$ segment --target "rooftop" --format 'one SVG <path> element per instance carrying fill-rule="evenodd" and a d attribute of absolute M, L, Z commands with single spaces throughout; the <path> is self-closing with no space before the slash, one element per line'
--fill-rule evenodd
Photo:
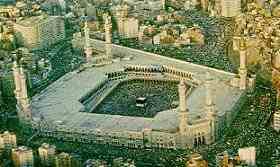
<path fill-rule="evenodd" d="M 48 19 L 49 18 L 60 17 L 58 16 L 50 16 L 41 15 L 37 16 L 27 17 L 23 19 L 16 22 L 16 24 L 26 27 L 31 27 L 44 21 Z"/>

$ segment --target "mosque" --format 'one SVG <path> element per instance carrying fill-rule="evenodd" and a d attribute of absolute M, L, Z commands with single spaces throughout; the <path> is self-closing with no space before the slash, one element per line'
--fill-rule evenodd
<path fill-rule="evenodd" d="M 148 148 L 152 147 L 163 148 L 176 148 L 185 149 L 213 143 L 223 135 L 225 128 L 230 126 L 235 116 L 246 99 L 247 93 L 254 89 L 255 81 L 255 76 L 248 76 L 246 66 L 246 48 L 243 37 L 240 41 L 240 66 L 238 74 L 231 73 L 166 57 L 159 55 L 112 44 L 110 32 L 110 19 L 107 15 L 106 25 L 106 42 L 99 41 L 104 51 L 104 56 L 94 57 L 91 50 L 98 46 L 88 37 L 87 26 L 85 29 L 84 46 L 87 63 L 86 68 L 68 73 L 41 92 L 29 99 L 27 93 L 24 70 L 14 62 L 15 93 L 18 103 L 18 113 L 21 119 L 30 123 L 37 133 L 44 137 L 53 137 L 61 140 L 88 143 L 95 143 L 137 148 Z M 139 80 L 160 81 L 174 81 L 178 83 L 178 106 L 161 111 L 151 118 L 135 116 L 116 115 L 87 112 L 89 108 L 92 112 L 120 83 L 135 79 Z M 114 53 L 122 53 L 123 57 L 114 58 Z M 137 100 L 145 102 L 145 96 Z"/>

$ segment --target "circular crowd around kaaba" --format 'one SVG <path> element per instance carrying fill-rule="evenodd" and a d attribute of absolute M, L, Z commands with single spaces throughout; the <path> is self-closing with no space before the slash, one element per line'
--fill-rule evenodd
<path fill-rule="evenodd" d="M 172 81 L 163 81 L 141 80 L 131 80 L 129 81 L 125 81 L 121 83 L 101 102 L 93 112 L 94 113 L 102 114 L 119 115 L 125 116 L 148 117 L 154 117 L 158 112 L 174 108 L 175 106 L 175 102 L 178 101 L 178 82 Z M 144 105 L 139 105 L 141 100 L 141 103 Z"/>

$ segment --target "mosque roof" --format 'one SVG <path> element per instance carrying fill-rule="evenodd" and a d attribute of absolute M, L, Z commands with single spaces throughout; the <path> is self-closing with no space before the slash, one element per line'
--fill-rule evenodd
<path fill-rule="evenodd" d="M 74 71 L 67 74 L 52 84 L 43 91 L 32 98 L 32 116 L 34 120 L 38 120 L 42 115 L 46 121 L 52 123 L 61 122 L 59 123 L 68 128 L 79 129 L 100 129 L 112 131 L 117 130 L 141 132 L 145 129 L 149 129 L 161 131 L 175 131 L 178 127 L 179 123 L 178 119 L 179 115 L 177 109 L 174 109 L 160 112 L 153 118 L 136 117 L 115 115 L 96 114 L 94 113 L 79 112 L 84 106 L 79 100 L 89 92 L 97 85 L 106 79 L 106 73 L 122 69 L 127 65 L 131 65 L 135 64 L 142 65 L 162 65 L 171 66 L 177 69 L 188 72 L 193 73 L 194 78 L 202 82 L 194 88 L 187 99 L 187 105 L 189 110 L 188 119 L 189 124 L 195 124 L 200 120 L 205 119 L 205 114 L 204 110 L 205 106 L 205 89 L 204 85 L 206 78 L 206 73 L 209 72 L 212 78 L 211 83 L 213 95 L 213 102 L 215 103 L 219 116 L 223 116 L 232 109 L 242 95 L 243 91 L 230 85 L 230 80 L 234 78 L 236 74 L 231 73 L 215 69 L 178 60 L 154 54 L 127 48 L 127 54 L 134 57 L 130 60 L 122 60 L 105 66 L 88 68 L 81 72 Z"/>

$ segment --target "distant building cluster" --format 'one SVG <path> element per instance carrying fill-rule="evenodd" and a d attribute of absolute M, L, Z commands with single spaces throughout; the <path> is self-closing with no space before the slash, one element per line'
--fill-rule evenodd
<path fill-rule="evenodd" d="M 120 36 L 122 36 L 126 38 L 137 38 L 139 29 L 139 20 L 134 17 L 129 17 L 129 6 L 127 5 L 119 5 L 115 7 L 115 15 L 117 23 L 118 30 L 118 34 L 119 32 Z"/>
<path fill-rule="evenodd" d="M 196 25 L 192 25 L 194 26 L 189 28 L 183 25 L 185 18 L 180 12 L 171 12 L 161 11 L 159 15 L 155 13 L 152 17 L 155 23 L 161 25 L 157 27 L 153 24 L 146 25 L 145 18 L 138 16 L 132 15 L 135 10 L 135 6 L 132 6 L 132 4 L 121 3 L 121 4 L 111 8 L 112 12 L 112 17 L 116 22 L 116 31 L 121 38 L 130 39 L 137 39 L 141 43 L 148 43 L 160 45 L 166 45 L 164 44 L 179 46 L 183 45 L 192 44 L 204 45 L 205 42 L 203 29 Z M 89 32 L 90 36 L 100 39 L 104 39 L 106 35 L 102 34 L 105 31 L 101 25 L 104 23 L 105 28 L 105 23 L 91 16 L 87 16 L 88 20 Z M 114 29 L 112 29 L 113 36 L 114 38 Z"/>
<path fill-rule="evenodd" d="M 30 5 L 30 2 L 27 3 L 23 1 L 19 1 L 15 3 L 16 4 L 10 3 L 4 6 L 0 6 L 0 16 L 5 17 L 3 18 L 8 18 L 14 21 L 21 18 L 30 16 L 31 15 L 38 15 L 42 14 L 42 11 L 40 9 L 40 5 L 39 5 L 35 3 L 31 3 Z"/>
<path fill-rule="evenodd" d="M 109 166 L 118 167 L 137 167 L 134 161 L 130 159 L 126 159 L 122 157 L 112 159 L 112 162 L 108 162 L 104 160 L 98 159 L 90 159 L 83 161 L 81 156 L 77 154 L 62 152 L 58 153 L 56 146 L 46 143 L 44 143 L 35 151 L 28 147 L 24 146 L 17 146 L 16 139 L 16 135 L 7 131 L 3 132 L 5 133 L 0 134 L 0 147 L 1 153 L 7 152 L 11 159 L 14 167 L 32 167 L 36 165 L 42 166 L 63 167 L 79 167 L 83 166 L 88 167 L 111 167 Z M 244 148 L 240 148 L 237 154 L 234 154 L 230 151 L 226 151 L 220 154 L 216 154 L 216 166 L 221 167 L 240 167 L 245 165 L 254 166 L 256 163 L 256 151 L 255 147 L 248 147 Z M 208 167 L 208 163 L 199 153 L 194 153 L 187 158 L 185 162 L 187 167 Z M 36 157 L 39 159 L 36 162 Z"/>
<path fill-rule="evenodd" d="M 158 45 L 171 44 L 177 46 L 192 44 L 196 44 L 203 45 L 204 43 L 204 36 L 202 30 L 197 26 L 191 27 L 193 28 L 179 27 L 175 27 L 169 26 L 163 27 L 159 29 L 155 28 L 152 26 L 141 26 L 140 28 L 140 32 L 138 38 L 140 42 L 157 44 Z"/>
<path fill-rule="evenodd" d="M 212 16 L 233 17 L 234 17 L 241 13 L 242 6 L 241 1 L 242 0 L 217 0 L 213 1 L 209 0 L 188 0 L 176 1 L 172 0 L 168 1 L 169 0 L 163 0 L 162 3 L 163 6 L 168 4 L 169 5 L 176 8 L 177 9 L 183 9 L 187 10 L 196 8 L 198 9 L 202 9 L 203 11 L 210 12 L 208 13 Z"/>
<path fill-rule="evenodd" d="M 251 65 L 255 65 L 259 64 L 260 66 L 259 70 L 272 76 L 272 82 L 274 86 L 277 90 L 277 96 L 278 102 L 280 95 L 280 81 L 279 83 L 280 74 L 279 70 L 280 64 L 280 30 L 279 32 L 280 24 L 279 20 L 280 12 L 280 5 L 278 1 L 273 0 L 269 2 L 260 0 L 248 3 L 246 5 L 247 10 L 243 13 L 240 14 L 235 17 L 235 21 L 236 25 L 235 30 L 235 36 L 233 39 L 233 49 L 238 51 L 238 42 L 241 36 L 245 36 L 247 48 L 248 56 L 247 62 Z"/>
<path fill-rule="evenodd" d="M 135 164 L 133 160 L 121 158 L 121 157 L 115 159 L 110 163 L 103 160 L 97 159 L 88 159 L 84 163 L 80 155 L 76 154 L 69 153 L 63 152 L 57 153 L 56 146 L 44 143 L 39 147 L 37 151 L 35 151 L 28 147 L 24 146 L 17 146 L 16 139 L 16 135 L 7 131 L 3 132 L 5 133 L 0 134 L 0 145 L 1 157 L 4 153 L 10 158 L 6 159 L 6 164 L 10 164 L 16 167 L 33 167 L 37 166 L 64 167 L 80 167 L 84 166 L 89 167 L 108 167 L 112 165 L 116 167 L 135 167 Z M 37 157 L 39 161 L 36 161 L 36 157 Z M 11 164 L 7 162 L 11 160 Z"/>
<path fill-rule="evenodd" d="M 33 167 L 34 164 L 33 153 L 32 149 L 29 148 L 24 146 L 17 146 L 17 138 L 15 134 L 7 131 L 3 132 L 5 133 L 0 134 L 0 147 L 1 153 L 4 153 L 8 155 L 12 161 L 13 165 L 16 167 Z M 6 159 L 7 161 L 10 159 Z"/>
<path fill-rule="evenodd" d="M 38 166 L 60 167 L 80 167 L 84 166 L 89 167 L 107 167 L 111 166 L 111 164 L 116 167 L 135 167 L 134 161 L 129 159 L 118 158 L 114 159 L 112 163 L 109 164 L 109 163 L 103 160 L 97 159 L 90 159 L 86 160 L 83 164 L 83 160 L 82 160 L 80 155 L 76 154 L 69 153 L 63 152 L 58 153 L 56 149 L 56 146 L 45 143 L 43 143 L 38 149 L 38 151 L 36 152 L 30 148 L 23 146 L 15 147 L 11 148 L 11 158 L 12 162 L 15 167 L 34 167 L 40 165 Z M 37 156 L 39 161 L 35 162 Z M 3 134 L 7 135 L 8 131 Z"/>
<path fill-rule="evenodd" d="M 223 153 L 217 154 L 216 159 L 216 165 L 219 167 L 232 167 L 251 166 L 255 166 L 256 164 L 256 151 L 255 147 L 248 147 L 244 148 L 240 148 L 238 151 L 238 153 L 233 153 L 229 151 L 224 151 Z"/>

